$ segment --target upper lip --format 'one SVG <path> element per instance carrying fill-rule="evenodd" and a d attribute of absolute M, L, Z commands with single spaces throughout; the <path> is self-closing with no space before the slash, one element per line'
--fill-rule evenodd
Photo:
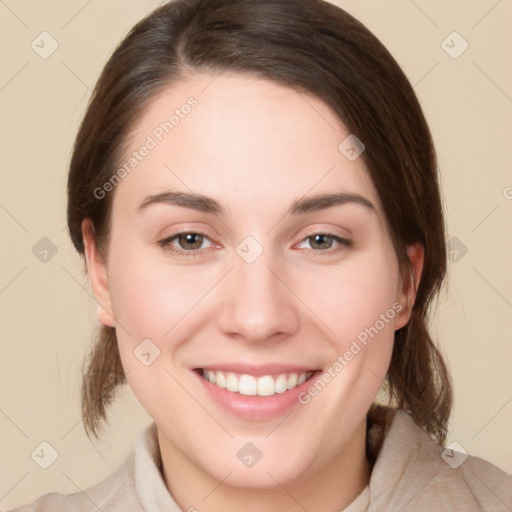
<path fill-rule="evenodd" d="M 295 373 L 299 373 L 297 374 L 319 370 L 317 368 L 295 365 L 274 363 L 262 365 L 253 365 L 237 363 L 221 363 L 217 364 L 209 364 L 195 368 L 198 369 L 213 371 L 220 371 L 226 373 L 230 373 L 245 374 L 255 376 L 261 376 L 274 374 Z"/>

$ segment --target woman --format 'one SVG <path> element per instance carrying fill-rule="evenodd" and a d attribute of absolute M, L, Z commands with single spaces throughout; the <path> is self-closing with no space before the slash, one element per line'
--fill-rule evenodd
<path fill-rule="evenodd" d="M 452 399 L 449 374 L 427 330 L 427 311 L 442 283 L 446 268 L 444 225 L 432 139 L 414 92 L 393 58 L 369 31 L 344 11 L 320 0 L 179 0 L 165 4 L 135 26 L 110 59 L 98 82 L 77 138 L 69 172 L 68 224 L 75 248 L 84 256 L 103 328 L 84 375 L 82 401 L 84 424 L 89 435 L 97 437 L 116 388 L 126 381 L 154 421 L 138 439 L 134 452 L 115 473 L 89 490 L 66 496 L 50 493 L 20 510 L 144 510 L 253 511 L 510 510 L 512 502 L 511 478 L 490 463 L 443 448 Z M 379 391 L 389 399 L 389 407 L 376 404 Z"/>

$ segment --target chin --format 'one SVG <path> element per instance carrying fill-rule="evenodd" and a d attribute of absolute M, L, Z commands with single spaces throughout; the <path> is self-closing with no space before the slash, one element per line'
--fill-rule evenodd
<path fill-rule="evenodd" d="M 232 487 L 239 488 L 261 490 L 274 490 L 281 485 L 285 487 L 291 483 L 303 477 L 307 476 L 306 472 L 307 464 L 300 464 L 296 461 L 283 465 L 284 457 L 265 463 L 263 461 L 263 456 L 253 467 L 237 467 L 223 483 Z M 225 476 L 218 475 L 218 478 L 225 478 Z M 286 458 L 287 462 L 292 459 Z"/>

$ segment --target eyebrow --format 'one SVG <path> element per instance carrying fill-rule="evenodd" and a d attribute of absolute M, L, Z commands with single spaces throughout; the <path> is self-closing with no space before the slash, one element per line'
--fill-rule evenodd
<path fill-rule="evenodd" d="M 218 201 L 200 194 L 171 191 L 147 197 L 141 204 L 138 209 L 139 211 L 144 209 L 151 205 L 161 203 L 183 207 L 209 213 L 220 215 L 225 215 L 225 211 Z"/>
<path fill-rule="evenodd" d="M 149 196 L 142 202 L 138 209 L 139 211 L 144 209 L 153 204 L 168 204 L 191 209 L 220 216 L 226 216 L 226 211 L 220 203 L 214 199 L 200 194 L 175 191 L 170 191 Z M 286 215 L 297 215 L 325 209 L 346 204 L 354 204 L 359 205 L 371 210 L 376 211 L 375 206 L 366 198 L 358 194 L 339 192 L 341 193 L 321 194 L 300 198 L 294 201 L 286 213 Z"/>

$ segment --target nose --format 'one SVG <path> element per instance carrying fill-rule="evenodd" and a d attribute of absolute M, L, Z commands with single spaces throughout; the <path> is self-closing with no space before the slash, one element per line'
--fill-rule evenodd
<path fill-rule="evenodd" d="M 300 321 L 299 302 L 286 278 L 287 274 L 284 265 L 280 265 L 264 251 L 262 255 L 255 261 L 250 263 L 235 255 L 234 267 L 229 276 L 221 309 L 218 318 L 220 328 L 224 334 L 238 338 L 248 343 L 274 342 L 290 335 L 297 331 Z"/>

